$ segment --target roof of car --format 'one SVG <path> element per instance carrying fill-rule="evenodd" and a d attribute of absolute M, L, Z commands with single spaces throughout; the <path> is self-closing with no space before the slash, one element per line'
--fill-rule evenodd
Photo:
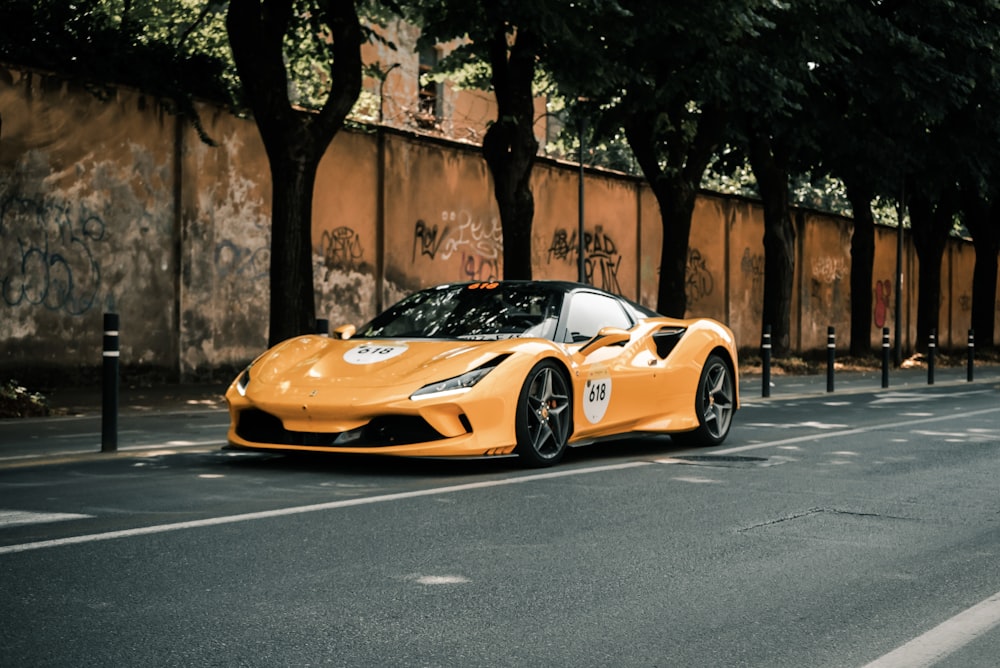
<path fill-rule="evenodd" d="M 658 315 L 655 310 L 640 304 L 628 298 L 598 287 L 588 284 L 571 281 L 551 279 L 506 279 L 494 281 L 473 281 L 449 283 L 444 285 L 453 286 L 508 285 L 537 285 L 550 289 L 554 288 L 566 292 L 582 290 L 595 292 L 625 301 L 650 316 Z"/>

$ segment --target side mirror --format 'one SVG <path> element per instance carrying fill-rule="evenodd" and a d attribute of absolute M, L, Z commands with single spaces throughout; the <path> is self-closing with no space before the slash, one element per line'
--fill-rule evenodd
<path fill-rule="evenodd" d="M 349 324 L 338 326 L 333 332 L 335 337 L 343 340 L 350 339 L 356 332 L 356 326 Z"/>
<path fill-rule="evenodd" d="M 614 327 L 604 327 L 593 337 L 581 347 L 578 353 L 585 357 L 598 349 L 627 342 L 630 338 L 629 332 L 623 329 Z"/>

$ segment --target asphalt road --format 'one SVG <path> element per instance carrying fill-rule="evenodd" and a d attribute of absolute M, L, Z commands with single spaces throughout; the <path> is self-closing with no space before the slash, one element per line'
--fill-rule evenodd
<path fill-rule="evenodd" d="M 638 438 L 573 450 L 559 467 L 538 472 L 519 469 L 512 460 L 456 462 L 235 454 L 218 449 L 226 416 L 211 410 L 134 419 L 128 449 L 118 456 L 78 455 L 78 442 L 47 420 L 35 422 L 39 439 L 59 456 L 42 461 L 10 450 L 27 423 L 0 425 L 10 453 L 0 462 L 0 664 L 14 666 L 826 666 L 997 666 L 1000 643 L 1000 381 L 755 398 L 748 393 L 729 440 L 719 448 L 683 451 L 665 438 Z"/>

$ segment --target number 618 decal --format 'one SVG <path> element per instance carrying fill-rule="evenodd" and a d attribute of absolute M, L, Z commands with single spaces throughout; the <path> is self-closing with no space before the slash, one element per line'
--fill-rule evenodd
<path fill-rule="evenodd" d="M 610 401 L 612 386 L 610 375 L 605 371 L 601 374 L 596 374 L 587 380 L 582 395 L 584 415 L 590 423 L 596 424 L 604 417 Z"/>
<path fill-rule="evenodd" d="M 343 357 L 345 361 L 351 364 L 360 365 L 373 364 L 391 359 L 402 354 L 407 350 L 407 346 L 397 345 L 387 345 L 365 344 L 351 349 L 346 352 Z"/>

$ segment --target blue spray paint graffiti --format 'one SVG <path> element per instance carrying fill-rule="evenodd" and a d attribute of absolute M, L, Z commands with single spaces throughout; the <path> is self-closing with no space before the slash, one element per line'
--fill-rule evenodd
<path fill-rule="evenodd" d="M 105 240 L 106 226 L 102 219 L 85 208 L 42 198 L 36 199 L 10 196 L 0 201 L 0 295 L 8 306 L 31 305 L 75 315 L 82 315 L 95 305 L 101 281 L 101 269 L 91 246 Z"/>
<path fill-rule="evenodd" d="M 270 251 L 268 247 L 251 248 L 240 246 L 229 240 L 225 240 L 217 244 L 215 251 L 215 264 L 220 278 L 227 278 L 231 276 L 236 276 L 247 279 L 264 279 L 269 275 L 270 257 Z"/>

